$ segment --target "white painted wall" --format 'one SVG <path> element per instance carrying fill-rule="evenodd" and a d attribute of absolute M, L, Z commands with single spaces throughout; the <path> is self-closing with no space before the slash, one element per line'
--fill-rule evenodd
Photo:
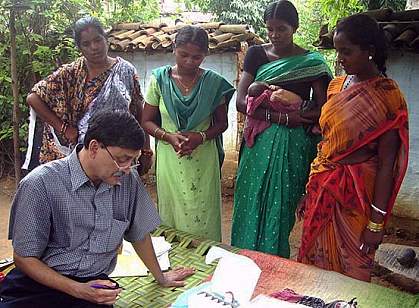
<path fill-rule="evenodd" d="M 138 70 L 142 92 L 145 95 L 151 74 L 153 69 L 167 64 L 174 65 L 174 58 L 172 53 L 146 54 L 142 52 L 113 53 L 114 56 L 119 56 L 132 63 Z M 228 52 L 226 53 L 210 55 L 203 62 L 202 67 L 214 70 L 232 83 L 235 88 L 237 85 L 237 55 L 233 52 Z M 235 152 L 237 128 L 237 113 L 235 105 L 236 92 L 230 102 L 228 113 L 229 123 L 228 129 L 224 134 L 224 148 L 226 152 Z"/>
<path fill-rule="evenodd" d="M 389 77 L 396 80 L 405 96 L 408 104 L 409 114 L 409 129 L 410 145 L 408 170 L 396 202 L 394 213 L 401 216 L 413 217 L 419 220 L 419 54 L 404 52 L 398 52 L 394 51 L 390 53 L 387 64 Z"/>

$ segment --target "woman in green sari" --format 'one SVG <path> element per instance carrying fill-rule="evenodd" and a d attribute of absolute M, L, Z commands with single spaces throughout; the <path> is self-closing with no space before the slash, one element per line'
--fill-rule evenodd
<path fill-rule="evenodd" d="M 233 86 L 221 76 L 213 71 L 199 68 L 208 51 L 208 35 L 201 27 L 185 26 L 179 30 L 175 40 L 175 66 L 164 66 L 154 70 L 146 96 L 142 120 L 142 127 L 157 140 L 156 161 L 158 208 L 163 224 L 203 237 L 219 241 L 221 240 L 221 201 L 220 172 L 223 155 L 221 135 L 228 127 L 227 106 L 234 92 Z"/>
<path fill-rule="evenodd" d="M 271 4 L 265 9 L 264 18 L 270 43 L 249 48 L 244 61 L 244 71 L 238 87 L 237 104 L 238 111 L 257 119 L 269 122 L 270 126 L 257 136 L 253 146 L 242 144 L 235 191 L 232 233 L 232 245 L 243 248 L 261 251 L 290 258 L 289 236 L 295 221 L 295 211 L 299 200 L 303 194 L 311 162 L 316 154 L 316 145 L 321 136 L 313 135 L 308 128 L 318 123 L 321 107 L 326 100 L 326 90 L 331 77 L 331 73 L 320 53 L 307 51 L 293 43 L 293 35 L 298 27 L 298 13 L 290 1 L 279 1 Z M 263 81 L 271 85 L 279 85 L 280 89 L 273 92 L 271 100 L 280 102 L 285 100 L 290 104 L 298 103 L 309 108 L 287 113 L 277 112 L 264 104 L 249 115 L 246 95 L 249 85 L 254 81 Z"/>

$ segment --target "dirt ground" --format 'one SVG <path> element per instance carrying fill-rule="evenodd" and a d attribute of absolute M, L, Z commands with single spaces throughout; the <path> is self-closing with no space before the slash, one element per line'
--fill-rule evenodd
<path fill-rule="evenodd" d="M 11 203 L 15 189 L 15 184 L 12 178 L 4 178 L 0 180 L 0 259 L 12 256 L 12 249 L 10 241 L 7 240 L 8 227 L 8 223 Z M 391 217 L 386 229 L 386 234 L 384 242 L 404 245 L 418 247 L 419 245 L 419 222 L 415 220 L 398 217 Z M 222 190 L 223 210 L 222 217 L 222 229 L 223 243 L 230 244 L 231 221 L 233 206 L 233 185 L 234 181 L 233 177 L 224 177 L 222 183 Z M 299 243 L 301 238 L 302 224 L 297 222 L 290 236 L 291 258 L 295 259 L 298 252 Z M 401 290 L 408 291 L 408 290 L 394 281 L 390 282 L 377 270 L 372 279 L 372 282 L 388 287 Z M 154 201 L 156 201 L 156 190 L 153 175 L 145 179 L 146 186 Z"/>

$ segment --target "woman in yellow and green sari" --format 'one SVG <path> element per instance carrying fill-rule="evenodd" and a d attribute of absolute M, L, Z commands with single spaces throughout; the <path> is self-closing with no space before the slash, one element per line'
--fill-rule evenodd
<path fill-rule="evenodd" d="M 158 208 L 163 224 L 212 240 L 221 241 L 221 201 L 220 170 L 224 154 L 222 146 L 222 134 L 227 128 L 227 106 L 234 92 L 233 86 L 215 71 L 199 68 L 208 51 L 208 34 L 201 28 L 187 25 L 178 31 L 175 41 L 175 51 L 176 65 L 160 67 L 154 70 L 147 93 L 142 122 L 143 128 L 158 140 L 156 154 L 156 165 Z"/>
<path fill-rule="evenodd" d="M 252 47 L 248 51 L 245 58 L 243 74 L 238 87 L 237 110 L 246 114 L 247 106 L 246 94 L 251 83 L 255 80 L 278 86 L 282 88 L 273 92 L 271 100 L 285 101 L 293 103 L 301 103 L 301 99 L 311 102 L 314 107 L 308 111 L 299 110 L 288 113 L 280 113 L 263 106 L 247 116 L 267 122 L 271 125 L 256 137 L 254 145 L 242 144 L 236 183 L 231 243 L 235 246 L 269 253 L 286 257 L 290 257 L 289 236 L 295 221 L 295 211 L 298 202 L 303 194 L 309 171 L 310 164 L 315 155 L 319 136 L 312 135 L 307 126 L 317 124 L 321 106 L 325 102 L 327 85 L 332 75 L 320 53 L 307 51 L 293 43 L 293 35 L 298 27 L 298 13 L 290 1 L 278 1 L 269 5 L 265 11 L 264 18 L 271 43 Z"/>
<path fill-rule="evenodd" d="M 407 168 L 408 154 L 408 116 L 406 102 L 397 84 L 385 76 L 386 45 L 384 35 L 376 21 L 363 14 L 349 17 L 341 21 L 337 26 L 334 38 L 334 44 L 341 64 L 348 75 L 336 78 L 330 84 L 328 91 L 328 100 L 323 106 L 320 122 L 323 139 L 318 148 L 318 154 L 312 165 L 306 196 L 300 206 L 299 215 L 304 217 L 304 223 L 302 241 L 299 253 L 299 261 L 326 269 L 336 271 L 360 280 L 370 281 L 375 252 L 382 240 L 384 233 L 384 226 L 390 214 Z"/>

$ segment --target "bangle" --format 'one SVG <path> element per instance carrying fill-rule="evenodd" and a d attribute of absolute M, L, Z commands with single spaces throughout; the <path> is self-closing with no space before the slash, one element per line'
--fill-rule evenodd
<path fill-rule="evenodd" d="M 265 109 L 265 122 L 268 122 L 268 109 Z"/>
<path fill-rule="evenodd" d="M 278 125 L 281 124 L 282 113 L 280 112 L 279 111 L 278 121 Z"/>
<path fill-rule="evenodd" d="M 199 131 L 200 136 L 201 134 L 202 140 L 202 144 L 206 141 L 207 137 L 206 133 L 201 131 Z"/>
<path fill-rule="evenodd" d="M 150 149 L 142 149 L 141 151 L 141 155 L 147 157 L 152 157 L 153 155 L 153 151 Z"/>
<path fill-rule="evenodd" d="M 387 212 L 382 210 L 374 205 L 374 204 L 369 205 L 371 206 L 373 210 L 380 214 L 384 216 L 388 213 Z"/>
<path fill-rule="evenodd" d="M 61 135 L 65 135 L 66 129 L 67 131 L 68 123 L 65 121 L 63 121 L 63 122 L 60 129 L 60 133 Z"/>
<path fill-rule="evenodd" d="M 285 125 L 286 126 L 288 126 L 289 122 L 289 118 L 288 113 L 285 113 L 286 120 Z"/>
<path fill-rule="evenodd" d="M 156 133 L 157 135 L 157 131 L 161 129 L 158 127 L 156 127 L 153 133 L 153 135 L 156 139 L 157 138 Z"/>
<path fill-rule="evenodd" d="M 270 123 L 271 121 L 271 113 L 269 109 L 267 109 L 267 122 Z"/>
<path fill-rule="evenodd" d="M 367 225 L 366 228 L 372 232 L 380 232 L 382 231 L 384 227 L 384 223 L 378 224 L 379 223 L 375 223 L 370 220 Z"/>
<path fill-rule="evenodd" d="M 163 129 L 162 130 L 162 134 L 159 139 L 163 140 L 164 142 L 164 136 L 165 136 L 167 132 Z"/>

